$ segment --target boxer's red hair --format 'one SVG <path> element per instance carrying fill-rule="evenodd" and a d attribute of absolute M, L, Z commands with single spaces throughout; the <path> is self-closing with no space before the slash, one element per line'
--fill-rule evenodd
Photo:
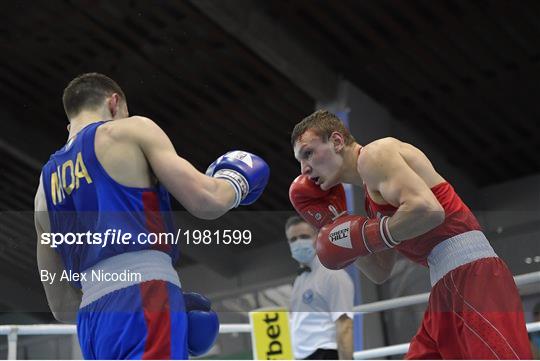
<path fill-rule="evenodd" d="M 295 125 L 291 137 L 291 143 L 293 147 L 298 139 L 308 130 L 312 130 L 326 142 L 330 137 L 333 132 L 338 132 L 343 135 L 346 145 L 354 144 L 355 140 L 343 123 L 336 115 L 325 110 L 318 110 L 311 114 Z"/>

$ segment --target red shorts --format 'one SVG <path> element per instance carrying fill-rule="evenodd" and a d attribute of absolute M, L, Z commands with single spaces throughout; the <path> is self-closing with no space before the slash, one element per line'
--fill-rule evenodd
<path fill-rule="evenodd" d="M 428 306 L 419 330 L 412 340 L 405 359 L 531 359 L 532 355 L 525 324 L 521 301 L 511 273 L 501 259 L 493 257 L 481 259 L 461 266 L 449 272 L 434 285 L 430 296 Z"/>

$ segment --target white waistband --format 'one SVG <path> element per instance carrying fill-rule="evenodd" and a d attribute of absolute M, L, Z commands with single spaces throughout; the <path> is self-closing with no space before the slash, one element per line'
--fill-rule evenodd
<path fill-rule="evenodd" d="M 430 278 L 432 287 L 447 273 L 460 266 L 482 258 L 497 257 L 497 256 L 486 237 L 481 231 L 476 230 L 463 233 L 450 238 L 440 243 L 433 248 L 427 259 L 430 272 Z"/>
<path fill-rule="evenodd" d="M 181 287 L 178 275 L 172 265 L 170 256 L 163 252 L 154 250 L 145 250 L 134 252 L 128 252 L 105 259 L 94 266 L 80 273 L 85 276 L 85 279 L 81 279 L 82 290 L 83 294 L 80 308 L 84 307 L 111 292 L 143 282 L 153 280 L 161 280 L 166 281 Z"/>

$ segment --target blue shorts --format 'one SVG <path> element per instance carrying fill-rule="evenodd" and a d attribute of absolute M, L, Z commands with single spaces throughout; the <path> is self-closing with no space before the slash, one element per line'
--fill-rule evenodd
<path fill-rule="evenodd" d="M 152 280 L 117 290 L 102 297 L 79 310 L 77 328 L 79 341 L 84 359 L 188 359 L 187 342 L 187 319 L 182 292 L 179 287 L 169 282 L 158 280 Z"/>

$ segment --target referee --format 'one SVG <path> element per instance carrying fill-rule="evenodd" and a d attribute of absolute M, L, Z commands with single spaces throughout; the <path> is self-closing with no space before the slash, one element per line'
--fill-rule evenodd
<path fill-rule="evenodd" d="M 295 359 L 352 359 L 353 347 L 353 305 L 354 289 L 352 281 L 348 274 L 343 270 L 329 270 L 322 266 L 316 255 L 314 246 L 317 233 L 311 226 L 298 216 L 292 216 L 287 221 L 285 227 L 286 236 L 290 247 L 292 256 L 300 265 L 297 278 L 295 279 L 291 296 L 291 325 L 293 348 Z"/>

